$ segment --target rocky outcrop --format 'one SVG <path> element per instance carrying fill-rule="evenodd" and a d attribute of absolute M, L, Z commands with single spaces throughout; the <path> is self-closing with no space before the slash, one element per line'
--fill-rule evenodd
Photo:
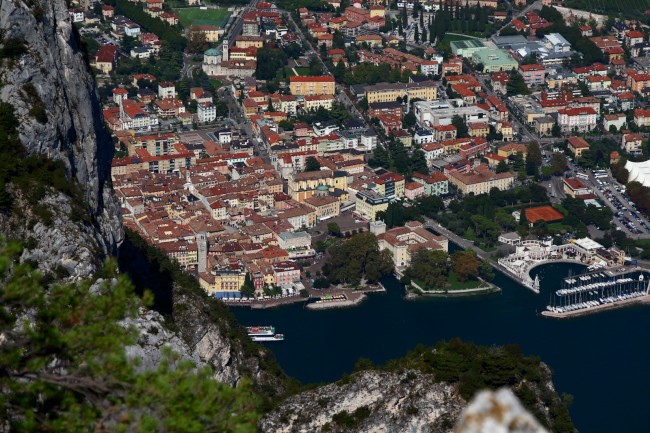
<path fill-rule="evenodd" d="M 129 359 L 137 359 L 139 364 L 138 368 L 145 370 L 153 370 L 160 364 L 160 360 L 167 355 L 165 352 L 170 351 L 178 355 L 178 360 L 192 360 L 198 368 L 206 364 L 201 360 L 197 354 L 192 352 L 183 340 L 175 333 L 170 331 L 164 324 L 164 319 L 159 313 L 149 310 L 141 309 L 137 318 L 126 320 L 124 326 L 132 326 L 138 331 L 139 337 L 136 345 L 126 347 L 126 354 Z"/>
<path fill-rule="evenodd" d="M 433 375 L 420 373 L 416 370 L 407 370 L 400 372 L 389 372 L 370 370 L 357 373 L 344 380 L 309 391 L 290 398 L 262 419 L 260 426 L 261 431 L 270 433 L 317 432 L 335 431 L 342 432 L 415 432 L 421 433 L 448 432 L 459 415 L 466 402 L 459 396 L 455 386 L 435 381 Z"/>
<path fill-rule="evenodd" d="M 216 380 L 236 386 L 244 376 L 252 379 L 258 389 L 265 389 L 264 393 L 270 397 L 284 394 L 289 380 L 278 367 L 272 353 L 258 344 L 253 344 L 242 330 L 241 326 L 232 320 L 230 314 L 222 304 L 217 306 L 218 302 L 178 288 L 174 294 L 174 322 L 182 338 L 188 346 L 191 354 L 212 367 Z"/>
<path fill-rule="evenodd" d="M 9 62 L 5 60 L 0 69 L 0 101 L 10 103 L 19 122 L 18 131 L 22 145 L 30 155 L 41 155 L 64 164 L 67 176 L 80 185 L 86 222 L 56 219 L 53 224 L 43 225 L 36 230 L 22 215 L 0 216 L 0 227 L 6 236 L 34 239 L 23 259 L 32 259 L 44 270 L 55 269 L 62 262 L 75 278 L 87 277 L 100 266 L 103 258 L 115 252 L 123 237 L 119 205 L 110 185 L 110 163 L 113 153 L 113 147 L 110 137 L 104 127 L 101 110 L 91 74 L 76 39 L 65 0 L 0 1 L 0 33 L 4 41 L 15 39 L 23 42 L 28 51 Z M 71 200 L 65 197 L 57 197 L 56 206 L 71 207 Z M 35 103 L 40 106 L 42 117 L 35 116 L 33 110 Z"/>
<path fill-rule="evenodd" d="M 525 409 L 511 391 L 505 388 L 497 391 L 483 391 L 477 394 L 463 412 L 455 428 L 454 433 L 547 433 L 549 432 Z"/>

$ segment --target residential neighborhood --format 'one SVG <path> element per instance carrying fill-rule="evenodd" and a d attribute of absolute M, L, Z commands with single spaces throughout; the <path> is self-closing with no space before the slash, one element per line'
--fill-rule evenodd
<path fill-rule="evenodd" d="M 398 277 L 419 249 L 447 251 L 447 243 L 471 241 L 484 261 L 499 244 L 501 233 L 517 231 L 519 236 L 565 243 L 576 237 L 600 238 L 632 255 L 649 253 L 638 241 L 650 237 L 648 216 L 650 105 L 650 30 L 646 20 L 624 20 L 605 16 L 561 13 L 554 1 L 512 2 L 322 2 L 319 7 L 287 9 L 285 4 L 253 0 L 248 5 L 218 6 L 211 3 L 121 0 L 76 0 L 70 10 L 97 81 L 106 124 L 112 133 L 115 154 L 111 172 L 126 226 L 166 253 L 197 278 L 208 295 L 231 301 L 300 297 L 317 285 L 342 284 L 326 272 L 330 248 L 360 233 L 372 233 L 380 250 L 390 250 Z M 546 205 L 563 218 L 526 220 L 526 209 Z M 577 202 L 589 213 L 589 219 L 576 219 L 569 211 Z M 483 212 L 471 204 L 485 202 Z"/>

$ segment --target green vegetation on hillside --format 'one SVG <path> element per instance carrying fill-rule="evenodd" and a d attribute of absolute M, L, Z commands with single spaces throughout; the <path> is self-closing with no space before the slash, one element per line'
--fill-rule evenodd
<path fill-rule="evenodd" d="M 125 347 L 137 343 L 137 334 L 135 330 L 120 323 L 124 318 L 136 316 L 140 303 L 126 277 L 117 275 L 114 263 L 108 263 L 105 272 L 108 279 L 95 285 L 91 292 L 92 281 L 82 281 L 75 284 L 56 283 L 46 288 L 41 276 L 27 264 L 19 264 L 20 248 L 15 244 L 2 243 L 0 247 L 0 303 L 3 307 L 0 317 L 0 333 L 3 337 L 0 353 L 0 414 L 4 427 L 12 431 L 82 432 L 95 431 L 255 432 L 259 400 L 252 392 L 246 381 L 236 388 L 214 381 L 210 368 L 195 369 L 193 363 L 178 360 L 175 354 L 168 352 L 154 371 L 139 371 L 137 361 L 126 358 Z M 161 331 L 153 325 L 147 332 L 156 334 Z"/>
<path fill-rule="evenodd" d="M 508 345 L 501 347 L 492 347 L 480 346 L 457 339 L 448 342 L 440 341 L 433 347 L 419 345 L 403 358 L 389 361 L 382 367 L 370 367 L 365 363 L 358 363 L 361 369 L 372 368 L 391 371 L 402 371 L 410 369 L 416 369 L 433 375 L 438 382 L 458 383 L 460 395 L 468 401 L 477 391 L 485 388 L 496 389 L 504 386 L 511 387 L 525 406 L 542 424 L 555 433 L 572 433 L 576 431 L 572 423 L 568 409 L 572 399 L 571 395 L 560 398 L 548 384 L 550 374 L 538 357 L 524 356 L 518 345 Z"/>

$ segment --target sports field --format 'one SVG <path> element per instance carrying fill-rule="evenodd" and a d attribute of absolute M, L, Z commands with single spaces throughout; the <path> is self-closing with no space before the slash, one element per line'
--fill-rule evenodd
<path fill-rule="evenodd" d="M 192 25 L 215 25 L 220 27 L 224 27 L 228 20 L 230 14 L 227 9 L 211 9 L 189 8 L 179 8 L 174 11 L 179 15 L 179 19 L 182 26 L 186 28 Z"/>

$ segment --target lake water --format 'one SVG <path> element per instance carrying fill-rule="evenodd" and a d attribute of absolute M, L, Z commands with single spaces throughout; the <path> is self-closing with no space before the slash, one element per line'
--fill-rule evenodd
<path fill-rule="evenodd" d="M 558 263 L 536 268 L 532 275 L 540 274 L 541 294 L 536 295 L 498 272 L 495 281 L 503 293 L 476 298 L 404 301 L 402 285 L 394 278 L 385 282 L 387 293 L 370 295 L 366 301 L 356 308 L 315 311 L 305 309 L 302 304 L 267 310 L 232 309 L 243 325 L 274 325 L 286 338 L 285 342 L 268 344 L 287 373 L 304 382 L 323 382 L 337 380 L 343 373 L 350 372 L 358 358 L 363 357 L 380 364 L 391 358 L 400 357 L 420 343 L 432 346 L 436 341 L 455 337 L 485 345 L 519 344 L 526 355 L 537 355 L 553 369 L 553 379 L 559 393 L 571 393 L 575 400 L 570 410 L 576 427 L 583 433 L 650 431 L 650 413 L 647 409 L 648 393 L 650 389 L 650 351 L 647 333 L 650 328 L 650 308 L 636 307 L 568 320 L 551 320 L 538 316 L 548 302 L 550 291 L 559 288 L 560 280 L 570 272 L 577 273 L 583 268 L 578 265 Z"/>

